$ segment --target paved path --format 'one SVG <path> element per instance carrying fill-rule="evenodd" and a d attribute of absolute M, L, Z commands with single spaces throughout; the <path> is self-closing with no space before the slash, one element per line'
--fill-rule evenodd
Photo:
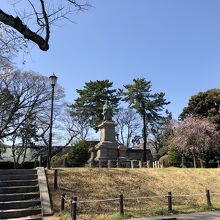
<path fill-rule="evenodd" d="M 203 212 L 197 213 L 183 214 L 168 216 L 161 216 L 145 218 L 135 218 L 130 220 L 220 220 L 220 211 L 214 211 L 212 212 Z"/>
<path fill-rule="evenodd" d="M 46 220 L 62 220 L 62 218 L 60 217 L 48 216 L 50 217 L 44 217 L 41 219 Z"/>

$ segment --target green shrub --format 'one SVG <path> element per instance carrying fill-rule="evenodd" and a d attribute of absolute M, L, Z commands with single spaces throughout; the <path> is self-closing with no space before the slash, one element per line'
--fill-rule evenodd
<path fill-rule="evenodd" d="M 0 169 L 14 169 L 14 163 L 9 161 L 1 161 L 0 164 Z"/>
<path fill-rule="evenodd" d="M 67 165 L 67 156 L 69 155 L 65 154 L 60 156 L 56 155 L 51 158 L 51 166 L 54 167 L 66 167 Z"/>
<path fill-rule="evenodd" d="M 113 214 L 112 217 L 113 220 L 120 220 L 127 219 L 135 216 L 131 215 L 133 214 L 127 213 L 126 213 L 123 215 L 118 212 L 117 212 Z"/>
<path fill-rule="evenodd" d="M 89 151 L 89 146 L 87 142 L 85 141 L 80 141 L 76 143 L 75 146 L 71 147 L 70 146 L 69 152 L 67 158 L 67 165 L 71 167 L 80 167 L 84 166 L 86 162 L 87 162 L 89 158 L 89 154 L 88 149 Z"/>
<path fill-rule="evenodd" d="M 158 154 L 159 157 L 161 157 L 167 154 L 169 150 L 168 146 L 164 146 L 160 148 Z"/>
<path fill-rule="evenodd" d="M 170 150 L 168 152 L 168 158 L 167 156 L 169 166 L 180 167 L 181 163 L 181 159 L 182 157 L 180 153 L 176 148 L 176 147 L 172 145 L 170 148 Z"/>
<path fill-rule="evenodd" d="M 179 214 L 179 211 L 178 210 L 174 210 L 173 208 L 172 212 L 169 212 L 167 208 L 154 208 L 156 209 L 151 209 L 150 214 L 150 216 L 166 215 L 171 215 L 171 213 L 174 214 Z"/>

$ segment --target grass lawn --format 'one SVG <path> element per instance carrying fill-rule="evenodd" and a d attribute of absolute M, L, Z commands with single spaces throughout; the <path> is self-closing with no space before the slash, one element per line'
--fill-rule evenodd
<path fill-rule="evenodd" d="M 77 196 L 79 201 L 113 198 L 118 198 L 119 194 L 123 194 L 125 198 L 125 208 L 126 218 L 133 217 L 138 217 L 167 214 L 167 198 L 163 196 L 171 191 L 173 195 L 188 195 L 193 194 L 195 196 L 179 197 L 173 197 L 173 209 L 175 213 L 181 212 L 182 213 L 197 211 L 211 210 L 206 204 L 205 189 L 209 189 L 211 193 L 211 198 L 213 206 L 211 209 L 216 209 L 220 208 L 220 195 L 212 195 L 212 193 L 220 193 L 220 169 L 184 169 L 175 168 L 153 169 L 152 168 L 132 169 L 80 168 L 59 168 L 59 178 L 58 176 L 60 189 L 55 191 L 52 188 L 52 175 L 53 171 L 48 171 L 48 175 L 49 183 L 51 187 L 52 197 L 55 215 L 60 216 L 64 219 L 69 219 L 68 213 L 69 207 L 69 201 L 67 205 L 67 211 L 59 214 L 60 200 L 60 193 L 66 192 L 66 199 L 69 200 L 72 195 Z M 97 220 L 116 220 L 123 219 L 118 215 L 119 201 L 109 201 L 111 202 L 87 203 L 80 203 L 78 207 L 78 220 L 85 220 L 94 219 Z M 126 198 L 155 196 L 160 195 L 162 197 L 147 199 L 126 200 Z M 196 194 L 203 194 L 201 195 L 195 195 Z"/>

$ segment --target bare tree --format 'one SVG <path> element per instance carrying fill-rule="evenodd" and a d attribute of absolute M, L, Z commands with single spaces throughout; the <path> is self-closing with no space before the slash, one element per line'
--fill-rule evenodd
<path fill-rule="evenodd" d="M 10 141 L 10 147 L 14 164 L 14 168 L 18 168 L 18 164 L 23 164 L 26 160 L 27 156 L 27 152 L 28 148 L 31 149 L 35 149 L 35 144 L 37 141 L 35 133 L 36 133 L 37 129 L 34 124 L 33 122 L 34 122 L 32 117 L 29 117 L 29 119 L 23 123 L 23 124 L 17 131 L 17 132 L 12 135 L 7 137 L 7 140 Z"/>
<path fill-rule="evenodd" d="M 50 111 L 50 107 L 51 95 L 51 87 L 49 81 L 47 77 L 36 74 L 32 72 L 25 72 L 15 71 L 17 72 L 0 73 L 0 139 L 3 139 L 16 133 L 24 124 L 30 117 L 34 115 L 39 118 L 43 117 L 42 114 L 46 112 Z M 57 86 L 55 98 L 56 101 L 61 99 L 64 95 L 63 91 L 61 87 Z"/>
<path fill-rule="evenodd" d="M 74 129 L 74 125 L 71 123 L 69 115 L 68 116 L 65 108 L 66 104 L 62 104 L 64 105 L 56 106 L 54 110 L 53 127 L 53 142 L 63 146 L 64 147 L 68 146 L 72 141 L 72 140 L 78 136 L 80 132 L 78 130 Z M 36 115 L 37 119 L 36 121 L 38 130 L 36 135 L 42 145 L 47 146 L 49 146 L 48 139 L 49 141 L 49 133 L 48 133 L 50 126 L 50 113 L 49 115 L 46 111 L 41 113 L 41 115 Z"/>
<path fill-rule="evenodd" d="M 71 133 L 73 132 L 77 133 L 76 138 L 76 140 L 86 140 L 89 134 L 89 133 L 92 129 L 90 125 L 90 123 L 89 118 L 87 118 L 80 113 L 75 109 L 71 107 L 71 108 L 66 109 L 66 111 L 65 118 L 63 118 L 63 122 L 65 126 L 67 131 Z"/>
<path fill-rule="evenodd" d="M 172 122 L 174 122 L 174 120 L 172 120 L 172 115 L 170 112 L 166 111 L 166 116 L 162 117 L 157 121 L 150 123 L 149 128 L 149 136 L 148 141 L 155 150 L 156 152 L 157 157 L 159 157 L 159 152 L 162 147 L 166 147 L 168 144 L 169 139 L 172 133 L 172 129 L 170 127 Z"/>
<path fill-rule="evenodd" d="M 11 149 L 13 161 L 14 163 L 14 168 L 17 168 L 17 164 L 19 163 L 20 158 L 24 151 L 24 148 L 23 148 L 16 146 L 17 135 L 15 134 L 13 135 L 12 135 L 10 140 L 12 141 Z"/>
<path fill-rule="evenodd" d="M 6 70 L 12 68 L 12 61 L 11 63 L 12 58 L 16 55 L 17 51 L 22 48 L 23 45 L 21 41 L 15 38 L 15 32 L 12 37 L 9 31 L 8 33 L 9 28 L 5 25 L 1 23 L 0 24 L 0 70 Z"/>
<path fill-rule="evenodd" d="M 120 108 L 116 115 L 115 114 L 115 119 L 117 124 L 117 128 L 116 126 L 118 137 L 118 141 L 122 144 L 128 147 L 131 145 L 131 142 L 133 138 L 137 135 L 141 133 L 141 120 L 139 116 L 134 110 L 130 109 L 128 109 Z"/>
<path fill-rule="evenodd" d="M 31 72 L 26 72 L 14 71 L 16 72 L 0 73 L 0 139 L 2 142 L 6 139 L 12 143 L 12 155 L 14 159 L 15 167 L 20 159 L 25 163 L 27 148 L 33 147 L 37 150 L 46 150 L 48 145 L 48 134 L 50 126 L 51 96 L 51 86 L 48 78 L 44 76 Z M 55 89 L 55 115 L 54 119 L 55 121 L 62 110 L 64 93 L 61 86 L 57 85 Z M 37 149 L 37 145 L 42 143 L 45 147 L 42 149 Z"/>
<path fill-rule="evenodd" d="M 57 23 L 58 21 L 66 19 L 66 20 L 71 21 L 72 16 L 74 12 L 79 11 L 83 11 L 87 9 L 90 5 L 84 0 L 42 0 L 22 0 L 18 1 L 14 0 L 12 2 L 14 10 L 8 13 L 0 9 L 0 22 L 1 22 L 10 27 L 9 33 L 15 36 L 16 39 L 18 35 L 24 39 L 29 40 L 33 42 L 38 45 L 41 50 L 46 51 L 49 49 L 49 42 L 51 35 L 51 27 Z M 19 33 L 19 35 L 16 34 Z"/>

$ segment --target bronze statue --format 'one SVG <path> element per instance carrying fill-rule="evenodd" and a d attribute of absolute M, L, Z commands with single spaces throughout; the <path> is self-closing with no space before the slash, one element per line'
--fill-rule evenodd
<path fill-rule="evenodd" d="M 103 121 L 112 121 L 113 114 L 113 110 L 112 109 L 110 105 L 109 107 L 107 100 L 103 106 L 103 114 L 102 112 L 103 116 Z"/>

